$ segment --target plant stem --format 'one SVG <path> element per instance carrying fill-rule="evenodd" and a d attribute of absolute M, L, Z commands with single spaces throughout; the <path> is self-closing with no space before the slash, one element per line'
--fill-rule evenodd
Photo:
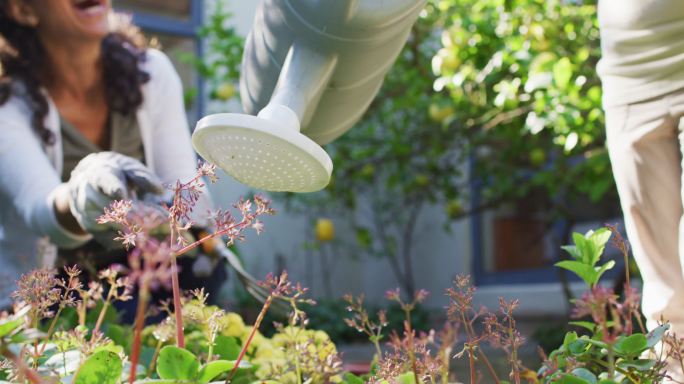
<path fill-rule="evenodd" d="M 38 351 L 38 347 L 39 341 L 36 339 L 34 343 L 34 353 L 33 351 L 34 356 L 32 364 L 33 365 L 33 369 L 37 369 L 38 365 L 38 358 L 39 356 Z M 37 313 L 33 320 L 33 327 L 34 329 L 38 329 L 39 321 L 38 315 Z"/>
<path fill-rule="evenodd" d="M 442 364 L 442 370 L 441 374 L 442 378 L 442 384 L 448 384 L 449 382 L 449 372 L 450 358 L 451 348 L 449 347 L 444 350 L 442 356 L 443 361 Z"/>
<path fill-rule="evenodd" d="M 470 373 L 470 383 L 472 384 L 476 384 L 476 379 L 475 362 L 473 354 L 473 350 L 472 346 L 469 342 L 468 345 L 468 349 Z"/>
<path fill-rule="evenodd" d="M 46 334 L 45 341 L 42 346 L 38 356 L 35 357 L 37 361 L 37 357 L 42 355 L 44 352 L 47 346 L 47 342 L 51 337 L 53 332 L 56 325 L 57 320 L 59 317 L 62 311 L 63 307 L 64 306 L 60 305 L 57 312 L 53 318 Z"/>
<path fill-rule="evenodd" d="M 406 329 L 408 333 L 408 340 L 409 344 L 408 349 L 409 356 L 412 370 L 414 374 L 414 380 L 415 384 L 419 384 L 418 380 L 418 376 L 417 367 L 414 348 L 414 343 L 412 326 L 411 321 L 411 315 L 410 317 L 411 312 L 410 308 L 406 307 L 404 309 L 406 321 Z"/>
<path fill-rule="evenodd" d="M 474 334 L 470 331 L 472 331 L 468 326 L 464 312 L 460 312 L 461 317 L 461 321 L 462 321 L 465 327 L 466 333 L 468 339 L 466 343 L 467 343 L 468 352 L 469 358 L 470 376 L 470 380 L 471 384 L 476 384 L 476 378 L 475 363 L 471 341 L 474 340 Z M 494 377 L 498 384 L 498 379 L 495 374 Z"/>
<path fill-rule="evenodd" d="M 224 229 L 203 237 L 181 248 L 172 254 L 172 287 L 174 308 L 176 323 L 176 332 L 177 346 L 183 349 L 185 344 L 184 339 L 183 327 L 182 310 L 178 275 L 177 257 L 182 255 L 191 250 L 199 246 L 205 242 L 214 238 L 219 237 L 230 232 L 235 228 L 243 224 L 243 220 Z M 171 224 L 171 229 L 170 240 L 172 245 L 174 242 L 175 232 Z"/>
<path fill-rule="evenodd" d="M 608 351 L 607 355 L 608 363 L 607 369 L 608 367 L 608 377 L 609 379 L 613 379 L 615 374 L 615 360 L 613 347 L 612 345 L 608 345 Z"/>
<path fill-rule="evenodd" d="M 172 273 L 172 288 L 173 294 L 174 310 L 176 326 L 176 332 L 177 346 L 180 348 L 184 348 L 185 344 L 184 339 L 183 323 L 182 312 L 182 308 L 178 275 L 178 269 L 176 257 L 175 253 L 172 257 L 172 264 L 171 269 Z"/>
<path fill-rule="evenodd" d="M 96 332 L 99 332 L 99 329 L 104 320 L 107 311 L 110 304 L 111 299 L 113 295 L 113 288 L 110 286 L 106 299 L 104 302 L 95 325 L 92 333 L 94 337 Z"/>
<path fill-rule="evenodd" d="M 2 356 L 12 361 L 16 365 L 18 369 L 31 383 L 36 384 L 43 384 L 43 380 L 38 374 L 38 373 L 29 367 L 27 365 L 23 360 L 9 351 L 4 344 L 2 347 Z"/>
<path fill-rule="evenodd" d="M 640 380 L 632 375 L 631 376 L 630 372 L 624 370 L 618 367 L 614 368 L 620 373 L 624 375 L 633 383 L 636 384 L 640 384 Z M 592 362 L 597 363 L 595 364 L 600 365 L 605 368 L 609 368 L 610 364 L 598 359 L 593 359 Z"/>
<path fill-rule="evenodd" d="M 89 298 L 85 297 L 82 302 L 79 306 L 78 311 L 78 317 L 79 325 L 81 326 L 85 326 L 86 319 L 86 315 L 88 299 Z"/>
<path fill-rule="evenodd" d="M 301 377 L 301 369 L 299 359 L 299 354 L 295 352 L 294 356 L 295 364 L 295 372 L 297 379 L 297 384 L 302 384 Z M 294 343 L 295 345 L 295 349 L 296 351 L 297 342 L 295 337 Z"/>
<path fill-rule="evenodd" d="M 377 342 L 377 338 L 374 338 L 373 343 L 376 350 L 376 351 L 377 360 L 379 363 L 382 358 L 382 354 L 380 346 L 378 340 Z"/>
<path fill-rule="evenodd" d="M 492 378 L 496 384 L 500 384 L 500 381 L 491 363 L 484 353 L 478 348 L 478 354 L 485 365 Z M 461 318 L 465 329 L 468 336 L 469 340 L 475 340 L 475 333 L 470 322 L 467 322 L 465 318 L 465 314 L 461 312 Z"/>
<path fill-rule="evenodd" d="M 487 368 L 488 371 L 496 384 L 500 384 L 500 381 L 491 363 L 484 353 L 479 348 L 478 350 L 478 354 L 483 362 Z"/>
<path fill-rule="evenodd" d="M 207 362 L 210 362 L 212 359 L 213 355 L 213 351 L 215 343 L 215 334 L 214 337 L 210 338 L 210 340 L 208 348 Z"/>
<path fill-rule="evenodd" d="M 243 358 L 263 319 L 271 304 L 273 299 L 273 295 L 271 293 L 267 298 L 254 324 L 249 336 L 244 345 L 237 359 L 234 367 L 231 372 L 228 376 L 225 383 L 229 384 L 236 373 Z"/>
<path fill-rule="evenodd" d="M 513 377 L 516 384 L 520 384 L 520 373 L 518 368 L 518 364 L 517 343 L 512 326 L 510 326 L 508 330 L 508 336 L 511 341 L 512 339 L 511 358 L 510 356 L 511 361 Z"/>
<path fill-rule="evenodd" d="M 131 369 L 129 377 L 129 384 L 133 384 L 136 378 L 137 366 L 138 361 L 139 361 L 141 345 L 141 335 L 143 328 L 147 307 L 147 303 L 149 299 L 149 288 L 147 279 L 143 278 L 140 286 L 138 302 L 136 313 L 135 323 L 134 338 L 132 346 L 131 359 Z"/>
<path fill-rule="evenodd" d="M 150 365 L 147 372 L 147 377 L 151 376 L 155 369 L 156 364 L 160 351 L 161 348 L 163 344 L 162 340 L 158 340 Z"/>

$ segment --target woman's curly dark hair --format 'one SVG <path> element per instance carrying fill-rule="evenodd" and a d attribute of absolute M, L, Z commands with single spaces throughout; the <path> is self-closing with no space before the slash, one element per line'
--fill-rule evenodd
<path fill-rule="evenodd" d="M 31 125 L 46 146 L 54 143 L 54 137 L 44 124 L 49 110 L 47 98 L 42 90 L 44 83 L 43 79 L 51 74 L 44 72 L 45 51 L 35 29 L 18 23 L 9 16 L 9 0 L 0 0 L 0 105 L 4 104 L 14 95 L 23 98 L 32 113 Z M 141 86 L 149 80 L 149 74 L 142 70 L 140 64 L 145 58 L 146 41 L 137 27 L 132 26 L 129 19 L 121 15 L 116 15 L 113 30 L 102 42 L 102 57 L 106 97 L 110 110 L 127 115 L 136 111 L 143 101 Z M 18 95 L 16 83 L 23 84 L 25 91 Z"/>

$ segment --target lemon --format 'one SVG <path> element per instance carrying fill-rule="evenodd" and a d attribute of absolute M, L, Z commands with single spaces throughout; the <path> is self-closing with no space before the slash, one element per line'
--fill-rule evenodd
<path fill-rule="evenodd" d="M 440 107 L 439 105 L 435 104 L 431 104 L 429 108 L 428 112 L 430 119 L 438 123 L 442 123 L 443 122 L 454 113 L 453 107 L 449 106 Z"/>
<path fill-rule="evenodd" d="M 231 83 L 222 83 L 216 90 L 216 95 L 218 99 L 225 101 L 230 99 L 234 97 L 236 93 L 236 91 L 235 86 Z"/>
<path fill-rule="evenodd" d="M 363 178 L 370 179 L 374 176 L 375 172 L 375 166 L 372 164 L 365 164 L 361 169 L 359 173 Z"/>
<path fill-rule="evenodd" d="M 543 165 L 546 161 L 546 154 L 544 150 L 540 148 L 534 148 L 529 154 L 529 160 L 531 164 L 535 166 L 539 166 Z"/>
<path fill-rule="evenodd" d="M 319 241 L 323 242 L 327 242 L 333 240 L 335 232 L 334 228 L 334 224 L 331 219 L 323 218 L 319 218 L 316 223 L 316 236 Z"/>
<path fill-rule="evenodd" d="M 451 199 L 447 204 L 445 208 L 445 210 L 449 218 L 455 218 L 462 214 L 463 213 L 463 209 L 461 201 L 457 199 Z"/>
<path fill-rule="evenodd" d="M 415 178 L 415 182 L 418 186 L 422 187 L 426 187 L 429 183 L 429 181 L 430 181 L 428 176 L 424 174 L 418 174 Z"/>

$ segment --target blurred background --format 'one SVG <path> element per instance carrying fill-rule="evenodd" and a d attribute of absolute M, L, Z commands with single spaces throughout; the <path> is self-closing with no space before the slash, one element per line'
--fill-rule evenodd
<path fill-rule="evenodd" d="M 288 270 L 293 280 L 302 282 L 322 304 L 316 317 L 338 319 L 344 306 L 339 299 L 344 293 L 365 293 L 368 302 L 383 307 L 385 291 L 398 287 L 408 296 L 423 288 L 433 293 L 422 307 L 426 317 L 441 312 L 447 301 L 443 293 L 457 274 L 469 274 L 478 287 L 477 302 L 495 309 L 499 297 L 520 299 L 519 317 L 541 320 L 566 317 L 568 296 L 576 295 L 577 282 L 552 264 L 566 257 L 559 246 L 569 243 L 572 231 L 584 232 L 607 223 L 620 224 L 620 212 L 604 142 L 605 138 L 600 85 L 594 69 L 600 53 L 595 1 L 568 0 L 429 0 L 403 51 L 370 109 L 350 132 L 325 148 L 334 159 L 333 181 L 324 191 L 305 195 L 270 194 L 279 213 L 265 220 L 265 234 L 251 236 L 236 249 L 249 271 L 259 278 L 272 271 Z M 115 0 L 115 7 L 132 14 L 135 22 L 171 57 L 184 83 L 191 127 L 200 117 L 217 112 L 241 111 L 237 86 L 243 38 L 249 33 L 258 1 L 227 0 Z M 229 206 L 240 197 L 254 192 L 224 174 L 211 189 L 219 206 Z M 245 311 L 250 301 L 233 277 L 225 287 L 223 300 Z M 618 266 L 608 278 L 617 281 L 624 267 L 618 257 Z"/>

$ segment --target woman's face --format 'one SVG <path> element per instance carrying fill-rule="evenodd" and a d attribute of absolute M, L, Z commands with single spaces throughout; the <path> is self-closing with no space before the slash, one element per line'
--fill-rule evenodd
<path fill-rule="evenodd" d="M 50 38 L 57 37 L 68 41 L 91 40 L 101 40 L 109 33 L 109 24 L 108 19 L 111 9 L 111 0 L 18 0 L 26 1 L 30 8 L 35 14 L 37 21 L 36 27 L 40 35 Z"/>

